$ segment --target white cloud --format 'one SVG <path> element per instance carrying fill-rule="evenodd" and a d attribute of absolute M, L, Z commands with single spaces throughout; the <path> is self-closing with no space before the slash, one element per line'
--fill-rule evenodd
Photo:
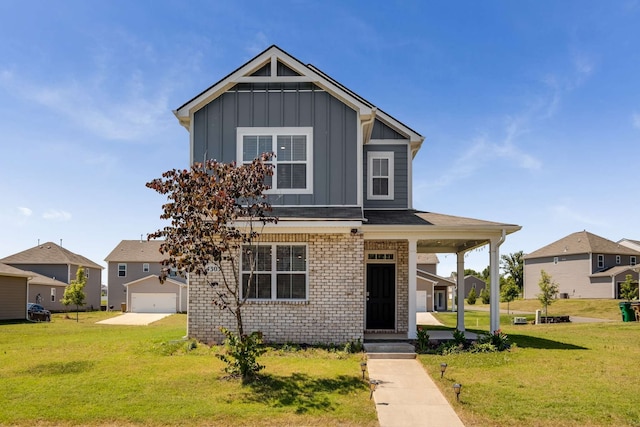
<path fill-rule="evenodd" d="M 554 205 L 550 209 L 555 219 L 563 221 L 571 221 L 569 222 L 593 226 L 609 226 L 606 222 L 594 219 L 565 205 Z"/>
<path fill-rule="evenodd" d="M 69 212 L 62 210 L 53 209 L 49 209 L 43 213 L 42 218 L 46 220 L 61 221 L 68 221 L 70 220 L 72 216 Z"/>
<path fill-rule="evenodd" d="M 33 211 L 30 209 L 26 207 L 18 207 L 18 209 L 23 216 L 28 217 L 32 215 Z"/>

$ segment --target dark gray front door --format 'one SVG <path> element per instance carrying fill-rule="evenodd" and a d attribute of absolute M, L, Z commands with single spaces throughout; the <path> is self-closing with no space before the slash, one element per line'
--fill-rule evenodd
<path fill-rule="evenodd" d="M 377 329 L 395 329 L 395 264 L 367 264 L 367 310 L 366 329 L 372 330 Z"/>

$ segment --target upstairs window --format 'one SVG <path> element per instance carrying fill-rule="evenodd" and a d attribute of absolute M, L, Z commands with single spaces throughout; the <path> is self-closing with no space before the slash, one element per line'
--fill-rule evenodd
<path fill-rule="evenodd" d="M 308 127 L 276 128 L 237 128 L 238 146 L 237 157 L 241 163 L 250 163 L 257 157 L 266 152 L 274 152 L 276 156 L 271 160 L 274 167 L 274 176 L 269 178 L 266 184 L 272 187 L 267 193 L 292 194 L 312 194 L 313 165 L 312 160 L 312 128 Z"/>
<path fill-rule="evenodd" d="M 118 264 L 118 277 L 126 277 L 127 268 L 127 264 Z"/>
<path fill-rule="evenodd" d="M 142 271 L 144 272 L 148 272 L 150 271 L 149 264 L 147 263 L 143 263 Z"/>
<path fill-rule="evenodd" d="M 367 162 L 368 180 L 367 184 L 368 192 L 367 199 L 378 200 L 393 200 L 394 196 L 394 173 L 393 169 L 394 159 L 394 152 L 368 152 L 367 157 Z"/>
<path fill-rule="evenodd" d="M 636 256 L 630 256 L 630 264 L 631 266 L 635 266 L 636 264 Z"/>
<path fill-rule="evenodd" d="M 620 255 L 616 255 L 616 265 L 620 265 L 621 263 L 621 257 Z"/>
<path fill-rule="evenodd" d="M 600 254 L 597 257 L 597 268 L 604 268 L 605 264 L 604 259 L 604 255 Z"/>

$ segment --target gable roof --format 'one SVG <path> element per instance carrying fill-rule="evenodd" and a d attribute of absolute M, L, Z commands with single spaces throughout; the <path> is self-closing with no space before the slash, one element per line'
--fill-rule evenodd
<path fill-rule="evenodd" d="M 302 62 L 275 45 L 274 44 L 175 110 L 174 114 L 182 125 L 189 131 L 192 115 L 197 111 L 239 83 L 254 82 L 271 82 L 275 81 L 290 82 L 311 82 L 346 104 L 359 113 L 361 120 L 368 123 L 368 134 L 369 136 L 376 118 L 406 136 L 410 140 L 414 156 L 425 138 L 403 123 L 379 109 L 374 105 L 345 87 L 314 66 Z M 280 75 L 275 72 L 279 64 L 284 65 L 290 72 Z M 263 75 L 260 71 L 270 66 L 271 70 L 268 75 Z M 368 139 L 367 134 L 364 141 Z"/>
<path fill-rule="evenodd" d="M 418 253 L 416 259 L 416 264 L 438 264 L 439 260 L 436 254 L 434 253 Z"/>
<path fill-rule="evenodd" d="M 36 285 L 53 286 L 64 287 L 68 286 L 68 284 L 47 276 L 37 273 L 29 271 L 25 272 L 31 276 L 29 280 L 29 285 Z"/>
<path fill-rule="evenodd" d="M 417 278 L 420 279 L 431 281 L 431 282 L 440 284 L 444 286 L 456 286 L 456 283 L 452 279 L 441 276 L 419 269 L 417 269 Z"/>
<path fill-rule="evenodd" d="M 177 281 L 170 278 L 166 278 L 164 284 L 160 284 L 159 277 L 158 275 L 150 275 L 127 283 L 123 283 L 123 286 L 127 288 L 147 281 L 151 279 L 155 279 L 158 283 L 158 284 L 162 286 L 166 284 L 176 285 L 182 288 L 187 286 L 187 284 L 182 282 Z"/>
<path fill-rule="evenodd" d="M 632 272 L 636 271 L 633 266 L 623 266 L 619 265 L 621 266 L 616 266 L 605 270 L 600 272 L 593 273 L 588 277 L 614 277 L 626 271 Z"/>
<path fill-rule="evenodd" d="M 31 277 L 31 274 L 25 271 L 11 266 L 3 263 L 0 263 L 0 276 L 19 277 L 27 278 Z"/>
<path fill-rule="evenodd" d="M 111 252 L 104 260 L 108 262 L 153 262 L 151 263 L 160 262 L 166 258 L 160 251 L 160 246 L 165 240 L 122 240 Z"/>
<path fill-rule="evenodd" d="M 8 264 L 68 264 L 81 266 L 90 268 L 103 269 L 103 267 L 83 256 L 74 253 L 52 242 L 45 243 L 15 254 L 11 255 L 0 260 L 0 262 Z"/>
<path fill-rule="evenodd" d="M 640 252 L 591 233 L 584 231 L 573 233 L 563 238 L 524 256 L 524 259 L 528 259 L 553 256 L 580 254 L 591 254 L 595 253 L 600 254 L 633 255 L 640 255 Z"/>

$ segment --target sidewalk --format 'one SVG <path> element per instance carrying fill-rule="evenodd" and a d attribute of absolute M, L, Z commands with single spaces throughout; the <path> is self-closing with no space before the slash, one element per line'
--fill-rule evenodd
<path fill-rule="evenodd" d="M 376 405 L 380 427 L 411 427 L 415 426 L 444 427 L 464 427 L 464 425 L 448 402 L 433 381 L 427 374 L 420 362 L 415 359 L 368 359 L 367 364 L 370 379 L 381 381 L 373 395 Z"/>

